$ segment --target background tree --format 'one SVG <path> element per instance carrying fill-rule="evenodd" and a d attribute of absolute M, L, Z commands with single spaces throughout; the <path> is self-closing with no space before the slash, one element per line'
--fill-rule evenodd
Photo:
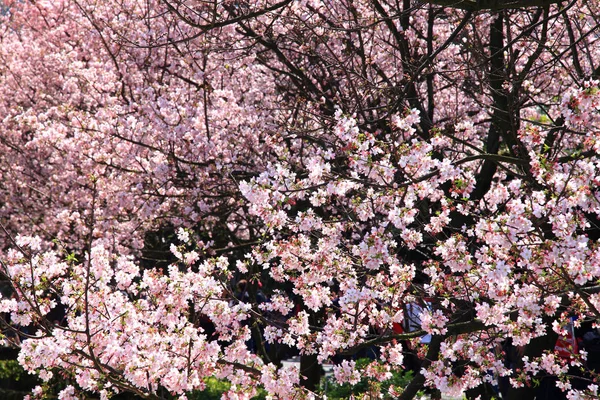
<path fill-rule="evenodd" d="M 1 164 L 2 268 L 15 293 L 1 302 L 9 338 L 22 337 L 19 362 L 46 381 L 59 370 L 74 384 L 63 391 L 65 399 L 78 391 L 109 394 L 125 390 L 148 398 L 203 389 L 205 377 L 214 376 L 233 382 L 229 396 L 252 397 L 257 382 L 276 398 L 316 397 L 321 363 L 335 359 L 334 376 L 341 383 L 361 380 L 351 356 L 373 346 L 381 356 L 362 372 L 371 379 L 383 381 L 401 366 L 407 352 L 419 356 L 423 368 L 399 397 L 411 399 L 424 384 L 450 394 L 470 393 L 503 376 L 510 380 L 509 398 L 533 397 L 535 380 L 551 375 L 573 396 L 594 398 L 598 391 L 583 352 L 560 359 L 553 346 L 573 315 L 583 324 L 598 318 L 598 100 L 598 6 L 593 2 L 486 2 L 308 1 L 212 2 L 192 1 L 11 2 L 0 26 Z M 403 323 L 407 304 L 432 305 L 420 315 L 421 331 L 398 334 L 392 324 Z M 301 371 L 280 367 L 278 344 L 301 353 Z M 506 365 L 502 347 L 508 340 L 520 350 L 513 369 Z M 568 365 L 582 366 L 587 376 L 574 381 Z M 246 293 L 235 293 L 234 284 L 245 278 Z M 427 347 L 418 341 L 426 333 L 433 336 Z"/>

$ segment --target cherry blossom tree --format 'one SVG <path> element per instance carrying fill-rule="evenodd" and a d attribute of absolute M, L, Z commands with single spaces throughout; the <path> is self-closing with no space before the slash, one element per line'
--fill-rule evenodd
<path fill-rule="evenodd" d="M 484 396 L 497 381 L 508 381 L 507 398 L 534 398 L 536 382 L 551 376 L 570 399 L 597 398 L 596 375 L 584 349 L 569 348 L 565 357 L 554 348 L 571 323 L 588 324 L 600 318 L 599 185 L 600 71 L 598 3 L 525 0 L 510 2 L 351 0 L 258 1 L 134 0 L 8 1 L 0 25 L 0 227 L 1 269 L 12 292 L 0 301 L 5 339 L 20 348 L 19 363 L 46 382 L 59 373 L 69 385 L 59 394 L 63 400 L 98 392 L 103 399 L 125 391 L 147 398 L 178 396 L 205 388 L 206 377 L 217 377 L 233 384 L 224 398 L 252 398 L 260 384 L 272 398 L 319 398 L 320 365 L 331 361 L 337 382 L 386 381 L 411 357 L 418 359 L 417 373 L 406 388 L 392 388 L 382 395 L 409 399 L 426 386 L 450 395 Z M 278 349 L 289 348 L 301 355 L 300 367 L 282 367 Z M 374 349 L 379 358 L 359 371 L 353 358 L 366 349 Z M 399 333 L 395 326 L 411 326 L 410 305 L 419 306 L 418 329 Z M 517 357 L 507 366 L 506 343 L 516 349 Z M 31 398 L 44 396 L 40 387 Z"/>

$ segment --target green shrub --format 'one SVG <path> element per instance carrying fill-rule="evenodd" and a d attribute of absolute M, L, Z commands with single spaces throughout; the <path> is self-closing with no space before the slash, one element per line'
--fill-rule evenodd
<path fill-rule="evenodd" d="M 17 360 L 7 359 L 9 360 L 0 360 L 0 379 L 11 379 L 9 380 L 19 381 L 23 375 L 27 375 L 27 374 L 20 365 Z"/>
<path fill-rule="evenodd" d="M 39 380 L 34 376 L 27 373 L 20 365 L 16 359 L 2 359 L 0 362 L 0 399 L 7 400 L 21 400 L 28 394 L 35 385 L 39 384 Z"/>
<path fill-rule="evenodd" d="M 195 391 L 187 395 L 189 400 L 217 400 L 221 399 L 221 396 L 230 389 L 231 385 L 229 382 L 212 377 L 205 380 L 206 386 L 205 390 L 201 391 Z M 261 400 L 266 398 L 266 393 L 263 389 L 259 388 L 258 391 L 259 391 L 258 395 L 254 397 L 254 399 Z"/>

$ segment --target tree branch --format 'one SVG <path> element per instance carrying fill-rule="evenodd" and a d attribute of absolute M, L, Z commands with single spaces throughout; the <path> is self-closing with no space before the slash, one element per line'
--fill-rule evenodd
<path fill-rule="evenodd" d="M 493 10 L 510 9 L 518 9 L 530 7 L 545 7 L 554 4 L 559 3 L 559 0 L 422 0 L 421 4 L 431 4 L 471 11 Z"/>

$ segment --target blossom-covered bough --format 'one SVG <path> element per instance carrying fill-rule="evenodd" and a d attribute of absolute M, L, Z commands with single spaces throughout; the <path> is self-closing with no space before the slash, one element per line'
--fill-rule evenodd
<path fill-rule="evenodd" d="M 5 340 L 20 347 L 19 363 L 45 381 L 58 373 L 68 385 L 61 398 L 129 392 L 150 399 L 202 390 L 210 376 L 231 382 L 226 398 L 251 398 L 261 385 L 273 399 L 319 398 L 320 365 L 332 362 L 336 381 L 355 383 L 362 378 L 385 382 L 410 357 L 419 358 L 418 372 L 406 388 L 392 388 L 382 396 L 413 398 L 425 385 L 450 395 L 484 396 L 499 381 L 505 398 L 534 398 L 537 382 L 550 380 L 572 398 L 597 398 L 596 373 L 581 346 L 566 357 L 554 350 L 569 323 L 591 327 L 600 316 L 600 193 L 600 99 L 599 8 L 595 1 L 427 2 L 373 0 L 307 1 L 64 0 L 8 2 L 0 24 L 0 257 L 3 279 L 11 286 L 0 302 Z M 408 326 L 406 307 L 420 304 L 420 330 L 401 333 L 394 326 Z M 380 357 L 359 371 L 354 358 L 369 348 Z M 283 353 L 301 355 L 300 367 L 281 367 Z"/>

